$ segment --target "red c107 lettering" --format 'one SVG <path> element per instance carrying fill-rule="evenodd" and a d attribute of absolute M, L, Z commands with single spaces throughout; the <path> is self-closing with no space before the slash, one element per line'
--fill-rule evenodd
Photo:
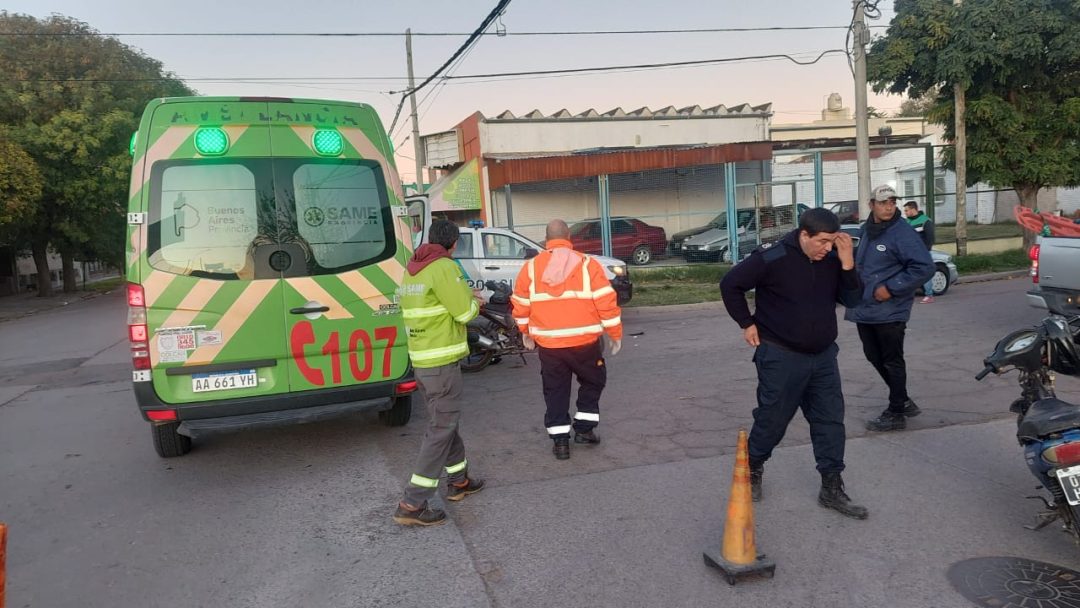
<path fill-rule="evenodd" d="M 322 370 L 311 366 L 307 359 L 306 346 L 316 342 L 313 325 L 307 320 L 295 323 L 290 334 L 290 347 L 292 356 L 302 376 L 313 385 L 320 386 L 325 385 L 325 375 Z M 371 335 L 365 329 L 356 329 L 350 336 L 348 342 L 348 361 L 351 374 L 357 382 L 365 382 L 370 378 L 374 370 L 374 354 Z M 330 358 L 331 384 L 340 384 L 342 380 L 341 341 L 339 332 L 333 331 L 321 348 L 321 354 Z M 393 350 L 398 334 L 398 328 L 393 326 L 375 328 L 374 332 L 376 341 L 385 342 L 381 377 L 386 378 L 391 375 Z M 359 361 L 362 354 L 363 362 Z"/>

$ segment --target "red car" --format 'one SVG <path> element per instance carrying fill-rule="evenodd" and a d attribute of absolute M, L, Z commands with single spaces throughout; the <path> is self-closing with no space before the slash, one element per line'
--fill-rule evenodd
<path fill-rule="evenodd" d="M 627 260 L 637 265 L 644 265 L 665 253 L 668 244 L 664 228 L 649 225 L 638 219 L 626 217 L 613 217 L 610 221 L 611 228 L 612 256 L 620 259 Z M 570 238 L 576 250 L 595 255 L 602 255 L 601 226 L 599 219 L 590 219 L 571 225 Z"/>

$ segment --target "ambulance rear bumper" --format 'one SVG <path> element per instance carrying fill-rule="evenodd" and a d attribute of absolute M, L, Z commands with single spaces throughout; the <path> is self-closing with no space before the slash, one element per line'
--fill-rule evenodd
<path fill-rule="evenodd" d="M 175 410 L 181 423 L 178 432 L 193 438 L 209 433 L 241 431 L 256 428 L 307 423 L 330 419 L 366 411 L 385 411 L 393 407 L 396 385 L 414 380 L 411 369 L 406 375 L 393 381 L 345 387 L 331 388 L 278 395 L 224 399 L 186 404 L 168 404 L 159 399 L 150 382 L 133 383 L 136 401 L 145 420 L 150 420 L 145 413 L 149 410 Z"/>

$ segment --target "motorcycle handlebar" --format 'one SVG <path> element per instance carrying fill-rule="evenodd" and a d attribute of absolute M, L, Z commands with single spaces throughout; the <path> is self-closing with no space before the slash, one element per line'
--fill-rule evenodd
<path fill-rule="evenodd" d="M 980 381 L 984 378 L 990 373 L 994 371 L 993 366 L 987 365 L 979 374 L 975 376 L 976 381 Z"/>

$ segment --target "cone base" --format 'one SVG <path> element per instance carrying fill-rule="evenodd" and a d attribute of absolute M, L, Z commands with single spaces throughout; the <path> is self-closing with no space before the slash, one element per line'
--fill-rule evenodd
<path fill-rule="evenodd" d="M 752 577 L 760 577 L 773 578 L 775 571 L 775 563 L 763 554 L 759 554 L 754 562 L 749 564 L 735 564 L 724 559 L 718 551 L 707 551 L 703 553 L 705 564 L 721 571 L 729 584 L 734 585 L 739 580 Z"/>

